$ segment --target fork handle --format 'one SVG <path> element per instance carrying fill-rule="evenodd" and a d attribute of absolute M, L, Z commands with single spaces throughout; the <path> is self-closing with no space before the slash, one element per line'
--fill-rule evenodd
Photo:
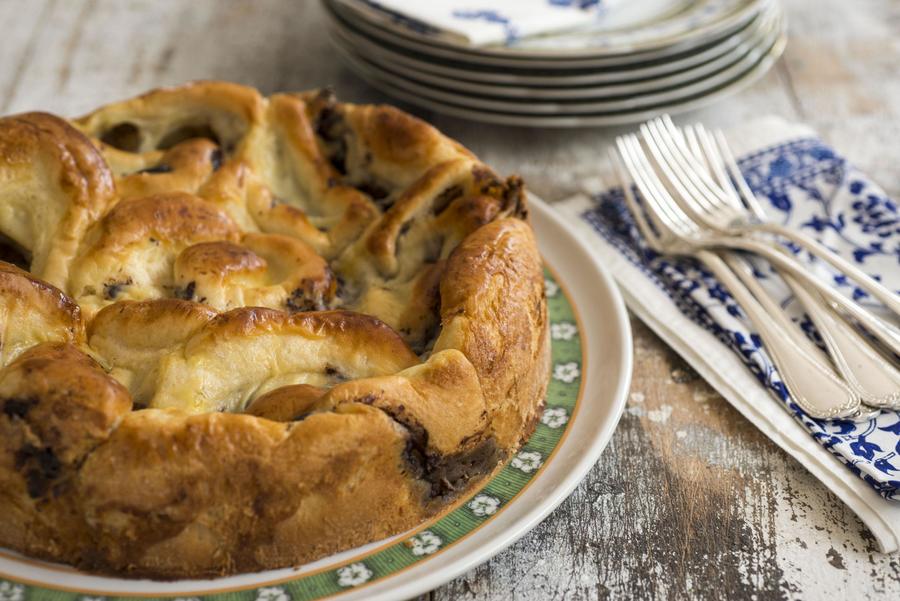
<path fill-rule="evenodd" d="M 807 271 L 805 267 L 794 258 L 773 247 L 754 239 L 743 237 L 710 237 L 703 244 L 712 248 L 729 248 L 738 249 L 754 253 L 766 259 L 779 270 L 784 271 L 796 279 L 815 289 L 831 306 L 839 309 L 852 317 L 868 330 L 870 334 L 879 340 L 894 353 L 900 356 L 900 333 L 894 327 L 845 297 Z"/>
<path fill-rule="evenodd" d="M 900 372 L 871 347 L 870 343 L 852 327 L 833 313 L 832 309 L 823 303 L 817 293 L 808 290 L 790 276 L 784 276 L 785 281 L 803 305 L 807 313 L 815 324 L 835 364 L 849 386 L 859 394 L 863 403 L 873 407 L 900 410 Z"/>
<path fill-rule="evenodd" d="M 802 347 L 795 344 L 764 307 L 719 256 L 707 250 L 699 250 L 695 256 L 709 267 L 715 276 L 727 287 L 753 324 L 759 334 L 768 353 L 791 397 L 809 416 L 819 419 L 839 419 L 854 415 L 859 411 L 860 397 L 853 391 L 819 358 Z M 767 297 L 761 300 L 763 304 L 767 300 L 774 305 L 774 301 Z"/>
<path fill-rule="evenodd" d="M 805 286 L 786 273 L 780 273 L 781 277 L 792 291 L 821 335 L 837 372 L 851 389 L 860 397 L 862 403 L 871 407 L 900 409 L 900 372 L 896 369 L 872 347 L 871 342 L 863 337 L 857 330 L 838 316 L 830 306 L 814 291 L 807 290 Z M 721 255 L 748 288 L 796 344 L 815 354 L 820 354 L 819 349 L 800 331 L 783 310 L 773 302 L 745 262 L 737 261 L 735 252 Z M 869 413 L 862 413 L 854 420 L 867 418 Z"/>
<path fill-rule="evenodd" d="M 900 316 L 900 297 L 885 286 L 842 257 L 834 253 L 810 236 L 802 232 L 788 228 L 776 223 L 764 222 L 754 226 L 754 229 L 766 231 L 788 239 L 802 247 L 815 256 L 829 263 L 839 271 L 845 274 L 858 283 L 860 287 L 877 299 L 896 315 Z"/>

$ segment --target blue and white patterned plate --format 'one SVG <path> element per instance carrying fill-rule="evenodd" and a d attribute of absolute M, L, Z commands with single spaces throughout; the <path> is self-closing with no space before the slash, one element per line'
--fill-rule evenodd
<path fill-rule="evenodd" d="M 748 369 L 817 441 L 887 500 L 900 501 L 900 412 L 886 411 L 865 423 L 817 421 L 809 417 L 792 401 L 760 341 L 730 293 L 702 265 L 691 259 L 662 257 L 649 249 L 639 235 L 618 187 L 597 196 L 595 207 L 581 215 L 597 232 L 674 300 L 683 314 L 718 338 L 724 348 L 736 353 Z M 810 234 L 894 290 L 900 290 L 900 212 L 897 205 L 879 187 L 818 138 L 804 137 L 764 148 L 738 160 L 748 182 L 774 220 Z M 772 293 L 806 335 L 821 346 L 817 332 L 787 288 L 766 262 L 755 260 L 755 273 L 761 284 Z M 848 279 L 796 247 L 788 247 L 814 272 L 832 283 L 837 290 L 878 312 L 879 306 Z"/>
<path fill-rule="evenodd" d="M 349 26 L 332 25 L 329 30 L 334 43 L 383 67 L 402 71 L 408 79 L 440 87 L 450 86 L 459 91 L 490 96 L 539 99 L 580 99 L 608 94 L 626 94 L 635 92 L 634 87 L 662 84 L 670 86 L 718 71 L 757 43 L 764 30 L 771 27 L 773 19 L 757 18 L 745 27 L 729 36 L 723 41 L 704 48 L 697 52 L 666 61 L 658 61 L 624 70 L 579 67 L 555 72 L 506 69 L 495 71 L 474 70 L 464 64 L 453 61 L 433 62 L 422 58 L 394 45 L 377 42 Z M 769 10 L 773 17 L 777 11 Z"/>

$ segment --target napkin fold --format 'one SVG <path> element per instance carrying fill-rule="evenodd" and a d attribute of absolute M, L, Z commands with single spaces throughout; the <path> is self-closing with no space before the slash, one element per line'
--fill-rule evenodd
<path fill-rule="evenodd" d="M 553 206 L 567 216 L 596 257 L 612 272 L 630 309 L 695 368 L 715 388 L 750 421 L 821 480 L 865 522 L 885 553 L 900 549 L 900 412 L 886 411 L 864 423 L 812 420 L 792 401 L 751 324 L 729 292 L 703 265 L 692 259 L 661 256 L 649 249 L 638 231 L 624 201 L 622 190 L 607 171 L 605 176 L 584 184 L 585 193 Z M 803 126 L 769 116 L 727 132 L 743 173 L 771 219 L 808 233 L 893 289 L 900 290 L 900 215 L 896 204 L 873 182 Z M 822 340 L 789 289 L 765 261 L 753 259 L 754 274 L 805 333 L 820 346 Z M 797 258 L 841 292 L 878 312 L 881 307 L 842 275 L 796 246 L 788 246 Z"/>
<path fill-rule="evenodd" d="M 483 46 L 493 44 L 509 45 L 522 38 L 543 34 L 557 32 L 590 24 L 597 20 L 614 0 L 427 0 L 363 0 L 364 4 L 389 15 L 401 24 L 423 34 L 446 35 L 460 39 L 474 46 Z"/>

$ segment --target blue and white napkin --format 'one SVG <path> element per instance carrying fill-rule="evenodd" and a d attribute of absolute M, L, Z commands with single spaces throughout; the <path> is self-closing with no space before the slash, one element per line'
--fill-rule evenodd
<path fill-rule="evenodd" d="M 422 34 L 447 35 L 463 40 L 474 46 L 483 46 L 492 44 L 509 45 L 522 38 L 580 27 L 595 22 L 615 0 L 362 0 L 365 4 L 390 15 L 403 24 Z"/>
<path fill-rule="evenodd" d="M 900 548 L 900 412 L 888 411 L 865 423 L 817 421 L 806 416 L 790 398 L 756 333 L 729 292 L 700 264 L 691 259 L 659 256 L 645 245 L 623 200 L 622 189 L 600 179 L 586 184 L 589 193 L 553 206 L 566 214 L 597 257 L 614 274 L 629 307 L 752 422 L 799 461 L 850 506 L 868 526 L 886 553 Z M 770 218 L 810 234 L 895 290 L 900 290 L 900 211 L 879 187 L 806 128 L 772 117 L 740 127 L 728 135 L 750 186 L 763 203 Z M 756 276 L 811 338 L 821 345 L 817 333 L 787 288 L 764 261 L 755 262 Z M 847 295 L 869 305 L 868 295 L 822 262 L 793 247 L 796 255 Z"/>

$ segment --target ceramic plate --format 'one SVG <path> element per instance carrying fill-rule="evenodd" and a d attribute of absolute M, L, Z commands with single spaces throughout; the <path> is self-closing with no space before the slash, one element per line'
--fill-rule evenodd
<path fill-rule="evenodd" d="M 372 68 L 375 75 L 382 73 L 402 78 L 413 84 L 433 90 L 451 91 L 458 97 L 486 97 L 496 100 L 525 101 L 530 104 L 543 100 L 576 100 L 585 101 L 639 94 L 685 86 L 721 71 L 739 61 L 757 47 L 769 48 L 780 27 L 777 14 L 768 13 L 757 20 L 745 36 L 734 36 L 729 42 L 730 49 L 722 55 L 693 67 L 663 76 L 642 78 L 638 81 L 587 86 L 550 88 L 507 85 L 496 85 L 459 80 L 448 77 L 410 68 L 401 61 L 381 56 L 376 49 L 365 45 L 356 44 L 341 31 L 332 30 L 333 41 L 354 59 Z M 454 101 L 460 104 L 471 104 Z"/>
<path fill-rule="evenodd" d="M 639 109 L 567 115 L 539 115 L 479 110 L 426 98 L 395 88 L 388 92 L 397 99 L 448 115 L 491 124 L 530 127 L 560 128 L 597 126 L 604 127 L 643 122 L 664 113 L 674 114 L 703 107 L 725 97 L 739 92 L 763 76 L 775 63 L 782 54 L 787 42 L 786 36 L 782 33 L 761 59 L 736 77 L 717 88 L 709 89 L 697 94 L 677 99 L 670 102 Z M 384 84 L 363 71 L 358 71 L 363 78 L 381 88 Z"/>
<path fill-rule="evenodd" d="M 650 51 L 681 44 L 697 44 L 748 22 L 768 0 L 693 0 L 685 9 L 660 19 L 636 24 L 619 30 L 570 31 L 563 34 L 531 37 L 521 40 L 514 46 L 473 47 L 427 33 L 424 28 L 410 27 L 401 20 L 357 0 L 326 0 L 339 14 L 375 35 L 419 51 L 432 53 L 437 56 L 491 59 L 510 58 L 524 60 L 590 58 Z"/>
<path fill-rule="evenodd" d="M 754 67 L 767 55 L 781 33 L 781 27 L 775 27 L 753 47 L 744 49 L 744 54 L 731 63 L 708 76 L 670 86 L 652 86 L 638 93 L 633 91 L 617 98 L 581 99 L 574 101 L 536 101 L 528 99 L 516 100 L 462 94 L 450 89 L 452 82 L 447 83 L 448 88 L 438 88 L 432 85 L 417 83 L 397 73 L 390 72 L 338 46 L 347 63 L 359 74 L 387 93 L 423 106 L 429 101 L 483 111 L 541 116 L 563 116 L 590 113 L 632 112 L 651 107 L 675 103 L 682 99 L 705 94 L 739 78 Z"/>
<path fill-rule="evenodd" d="M 339 596 L 341 600 L 383 601 L 410 598 L 441 585 L 500 552 L 540 522 L 571 493 L 599 457 L 621 416 L 630 382 L 632 354 L 630 326 L 622 299 L 610 276 L 592 258 L 582 241 L 554 210 L 533 197 L 530 214 L 548 267 L 546 274 L 551 328 L 553 365 L 545 412 L 534 434 L 510 463 L 478 492 L 463 499 L 447 514 L 410 532 L 295 569 L 276 570 L 213 580 L 160 582 L 91 576 L 66 567 L 25 558 L 0 550 L 0 599 L 7 601 L 50 599 L 57 601 L 96 601 L 115 598 L 159 597 L 227 601 L 305 601 Z"/>
<path fill-rule="evenodd" d="M 614 68 L 597 67 L 572 69 L 523 69 L 475 67 L 452 61 L 424 60 L 392 44 L 370 39 L 335 15 L 331 20 L 331 31 L 341 44 L 365 56 L 372 62 L 402 70 L 407 76 L 425 81 L 445 81 L 452 78 L 457 83 L 471 87 L 478 86 L 501 93 L 512 89 L 525 87 L 529 90 L 542 89 L 549 93 L 569 93 L 564 88 L 585 86 L 617 84 L 672 74 L 717 60 L 759 34 L 765 20 L 761 16 L 753 20 L 741 30 L 689 54 Z"/>
<path fill-rule="evenodd" d="M 717 32 L 712 32 L 705 36 L 693 37 L 658 48 L 636 52 L 617 53 L 589 56 L 535 57 L 512 55 L 508 56 L 488 54 L 481 52 L 464 52 L 448 47 L 435 46 L 416 41 L 378 27 L 369 22 L 354 16 L 353 12 L 339 5 L 337 0 L 323 0 L 323 5 L 329 15 L 352 27 L 380 45 L 393 45 L 407 53 L 414 52 L 425 60 L 437 62 L 450 61 L 466 65 L 474 69 L 496 69 L 500 67 L 515 70 L 541 69 L 546 70 L 564 70 L 594 68 L 617 68 L 641 65 L 668 58 L 684 56 L 721 42 L 742 28 L 767 6 L 776 4 L 775 0 L 759 0 L 759 5 L 743 19 Z"/>
<path fill-rule="evenodd" d="M 691 40 L 648 51 L 587 57 L 540 58 L 526 57 L 500 57 L 475 53 L 463 53 L 411 41 L 390 32 L 380 29 L 365 21 L 353 18 L 352 13 L 338 5 L 336 0 L 322 0 L 326 14 L 343 27 L 363 36 L 378 45 L 388 47 L 401 54 L 412 55 L 436 64 L 447 64 L 472 71 L 472 77 L 477 77 L 478 72 L 495 73 L 500 69 L 513 75 L 544 74 L 569 74 L 577 71 L 624 68 L 683 58 L 722 43 L 746 26 L 740 24 L 700 40 Z M 774 5 L 773 0 L 761 0 L 760 11 L 768 5 Z M 754 18 L 751 13 L 748 23 Z"/>

